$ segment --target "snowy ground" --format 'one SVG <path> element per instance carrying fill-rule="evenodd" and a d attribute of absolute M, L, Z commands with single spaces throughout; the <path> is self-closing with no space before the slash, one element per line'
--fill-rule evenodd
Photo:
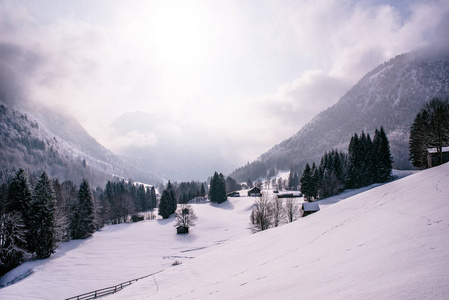
<path fill-rule="evenodd" d="M 0 290 L 0 299 L 62 299 L 110 286 L 149 274 L 172 266 L 175 261 L 185 262 L 228 240 L 249 236 L 251 232 L 249 228 L 249 216 L 253 200 L 246 198 L 234 198 L 232 202 L 227 202 L 219 206 L 214 206 L 208 203 L 192 205 L 198 217 L 198 226 L 192 227 L 190 235 L 177 235 L 173 218 L 166 220 L 151 220 L 130 224 L 108 226 L 87 240 L 72 241 L 61 244 L 56 253 L 50 259 L 33 261 L 25 263 L 1 278 L 0 284 L 5 284 L 22 276 L 29 276 L 17 282 Z"/>
<path fill-rule="evenodd" d="M 369 190 L 334 204 L 319 212 L 290 224 L 225 243 L 183 264 L 169 269 L 150 278 L 141 281 L 106 299 L 349 299 L 449 299 L 449 163 Z"/>
<path fill-rule="evenodd" d="M 165 269 L 162 273 L 138 282 L 109 298 L 114 299 L 269 298 L 411 298 L 446 298 L 449 290 L 445 285 L 448 281 L 449 242 L 441 238 L 449 236 L 449 165 L 418 173 L 387 185 L 367 187 L 364 193 L 351 197 L 361 190 L 347 191 L 341 195 L 320 201 L 322 211 L 282 227 L 251 235 L 248 226 L 253 198 L 233 198 L 221 205 L 193 204 L 199 218 L 197 226 L 192 228 L 190 235 L 176 235 L 172 219 L 109 226 L 88 240 L 64 243 L 50 259 L 26 263 L 1 278 L 3 284 L 24 275 L 28 277 L 0 290 L 0 299 L 61 299 L 113 285 Z M 171 267 L 176 260 L 183 264 Z"/>

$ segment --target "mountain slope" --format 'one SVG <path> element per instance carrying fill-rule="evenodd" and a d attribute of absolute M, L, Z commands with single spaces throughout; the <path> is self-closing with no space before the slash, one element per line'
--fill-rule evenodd
<path fill-rule="evenodd" d="M 39 111 L 30 113 L 16 107 L 12 107 L 1 103 L 0 110 L 0 164 L 3 169 L 10 170 L 22 168 L 32 171 L 47 170 L 51 176 L 58 177 L 62 180 L 69 180 L 79 181 L 84 177 L 89 179 L 91 184 L 102 185 L 105 181 L 115 175 L 150 183 L 159 180 L 156 176 L 147 171 L 138 169 L 117 156 L 99 144 L 95 139 L 91 137 L 77 121 L 72 118 L 50 110 L 41 108 Z"/>
<path fill-rule="evenodd" d="M 268 169 L 274 167 L 278 169 L 289 169 L 291 165 L 296 165 L 298 170 L 302 170 L 305 163 L 314 161 L 318 162 L 324 152 L 335 148 L 346 151 L 351 137 L 355 132 L 359 133 L 363 130 L 372 136 L 376 127 L 384 126 L 389 139 L 395 168 L 411 168 L 408 158 L 408 142 L 410 126 L 417 113 L 423 104 L 435 96 L 447 97 L 449 93 L 449 55 L 427 55 L 415 53 L 400 55 L 381 65 L 366 75 L 334 105 L 316 116 L 297 133 L 260 156 L 258 160 L 264 162 Z M 230 176 L 245 180 L 247 179 L 245 166 Z"/>
<path fill-rule="evenodd" d="M 381 186 L 334 204 L 319 212 L 290 224 L 227 243 L 211 250 L 190 261 L 138 282 L 107 299 L 406 299 L 444 299 L 448 296 L 449 240 L 445 238 L 449 235 L 449 203 L 446 198 L 449 193 L 449 163 Z"/>

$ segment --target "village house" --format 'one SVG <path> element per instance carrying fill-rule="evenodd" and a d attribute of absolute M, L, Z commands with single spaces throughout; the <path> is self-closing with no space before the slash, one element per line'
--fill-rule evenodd
<path fill-rule="evenodd" d="M 261 189 L 257 187 L 256 187 L 252 188 L 252 189 L 248 191 L 248 196 L 253 197 L 258 197 L 262 196 Z"/>

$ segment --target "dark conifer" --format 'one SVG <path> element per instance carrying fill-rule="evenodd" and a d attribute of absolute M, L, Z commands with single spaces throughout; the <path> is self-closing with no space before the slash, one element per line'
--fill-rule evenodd
<path fill-rule="evenodd" d="M 165 189 L 162 193 L 161 198 L 159 202 L 159 206 L 158 213 L 163 219 L 167 219 L 172 213 L 172 203 L 170 192 L 169 190 Z"/>
<path fill-rule="evenodd" d="M 301 186 L 300 192 L 301 191 L 307 201 L 311 201 L 314 190 L 313 192 L 313 181 L 311 169 L 308 163 L 307 163 L 304 170 L 300 180 Z"/>
<path fill-rule="evenodd" d="M 17 227 L 17 229 L 21 228 L 24 232 L 19 234 L 25 237 L 25 244 L 16 243 L 21 247 L 28 250 L 28 240 L 31 243 L 32 236 L 30 230 L 31 226 L 30 213 L 31 198 L 31 194 L 28 182 L 28 178 L 26 172 L 21 168 L 16 174 L 14 178 L 11 182 L 8 188 L 7 199 L 5 209 L 5 213 L 10 213 L 14 214 L 17 213 L 19 214 L 13 218 L 22 225 Z"/>
<path fill-rule="evenodd" d="M 72 239 L 84 239 L 90 236 L 95 232 L 94 218 L 94 206 L 92 194 L 88 183 L 86 179 L 83 179 L 79 189 L 78 196 L 78 202 L 74 209 L 74 211 L 70 226 L 71 234 Z"/>
<path fill-rule="evenodd" d="M 380 140 L 376 155 L 380 156 L 379 157 L 379 165 L 376 171 L 378 178 L 381 182 L 385 182 L 390 180 L 391 176 L 393 160 L 390 150 L 389 141 L 382 126 L 379 133 L 379 140 Z"/>
<path fill-rule="evenodd" d="M 215 172 L 210 182 L 209 195 L 208 195 L 211 202 L 220 203 L 224 202 L 227 198 L 226 193 L 226 182 L 224 178 L 223 174 Z"/>
<path fill-rule="evenodd" d="M 152 211 L 155 207 L 156 209 L 157 203 L 157 198 L 155 188 L 153 185 L 151 188 L 150 194 L 151 192 L 150 196 L 151 194 L 150 201 L 150 208 Z"/>
<path fill-rule="evenodd" d="M 169 180 L 167 186 L 166 190 L 168 191 L 169 195 L 169 201 L 168 199 L 169 205 L 170 210 L 169 208 L 170 215 L 176 212 L 177 206 L 177 201 L 175 191 L 173 186 Z"/>
<path fill-rule="evenodd" d="M 55 226 L 55 207 L 56 201 L 54 192 L 46 172 L 43 172 L 39 180 L 35 186 L 30 207 L 31 223 L 32 242 L 29 246 L 36 254 L 38 258 L 48 258 L 53 253 L 57 246 L 58 241 L 56 237 Z"/>

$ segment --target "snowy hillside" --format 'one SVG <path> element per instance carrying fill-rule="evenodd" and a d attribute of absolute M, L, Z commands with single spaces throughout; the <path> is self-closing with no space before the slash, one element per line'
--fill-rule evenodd
<path fill-rule="evenodd" d="M 444 299 L 448 296 L 449 268 L 449 198 L 449 163 L 442 166 L 420 172 L 388 184 L 365 188 L 363 193 L 351 196 L 362 190 L 347 191 L 343 194 L 320 201 L 322 210 L 315 214 L 277 228 L 255 234 L 250 234 L 249 217 L 254 199 L 246 197 L 232 198 L 220 205 L 192 204 L 199 218 L 197 226 L 192 228 L 190 235 L 176 235 L 172 219 L 147 221 L 106 227 L 89 239 L 64 243 L 50 259 L 25 263 L 1 278 L 0 285 L 16 282 L 0 290 L 0 299 L 62 299 L 114 285 L 163 270 L 160 274 L 139 281 L 106 299 L 274 299 L 378 299 L 417 298 Z M 182 265 L 172 266 L 178 260 Z"/>
<path fill-rule="evenodd" d="M 183 264 L 169 269 L 150 278 L 141 281 L 106 299 L 412 299 L 447 299 L 449 292 L 449 239 L 449 163 L 367 191 L 330 206 L 320 212 L 290 224 L 227 243 Z"/>
<path fill-rule="evenodd" d="M 0 278 L 0 286 L 8 284 L 22 277 L 26 278 L 6 287 L 0 289 L 0 299 L 62 299 L 121 283 L 136 278 L 171 267 L 174 262 L 178 261 L 184 263 L 211 249 L 215 246 L 237 238 L 250 236 L 249 216 L 253 200 L 243 197 L 234 199 L 219 206 L 214 206 L 207 203 L 193 204 L 195 211 L 199 218 L 197 226 L 191 228 L 189 235 L 177 235 L 173 218 L 165 220 L 149 220 L 137 223 L 116 225 L 106 227 L 87 240 L 74 240 L 62 244 L 50 259 L 27 262 Z"/>
<path fill-rule="evenodd" d="M 259 160 L 265 163 L 267 170 L 273 167 L 277 169 L 289 169 L 292 164 L 297 166 L 302 171 L 305 164 L 313 160 L 318 163 L 324 152 L 335 148 L 346 151 L 351 137 L 355 132 L 359 133 L 363 130 L 372 136 L 375 129 L 383 125 L 389 139 L 395 168 L 410 169 L 408 150 L 408 139 L 411 123 L 422 105 L 433 97 L 438 96 L 447 97 L 449 93 L 449 55 L 422 56 L 415 53 L 398 56 L 379 66 L 367 74 L 334 105 L 316 116 L 297 133 L 260 156 Z M 232 177 L 241 180 L 247 180 L 249 172 L 248 167 L 241 167 Z"/>

